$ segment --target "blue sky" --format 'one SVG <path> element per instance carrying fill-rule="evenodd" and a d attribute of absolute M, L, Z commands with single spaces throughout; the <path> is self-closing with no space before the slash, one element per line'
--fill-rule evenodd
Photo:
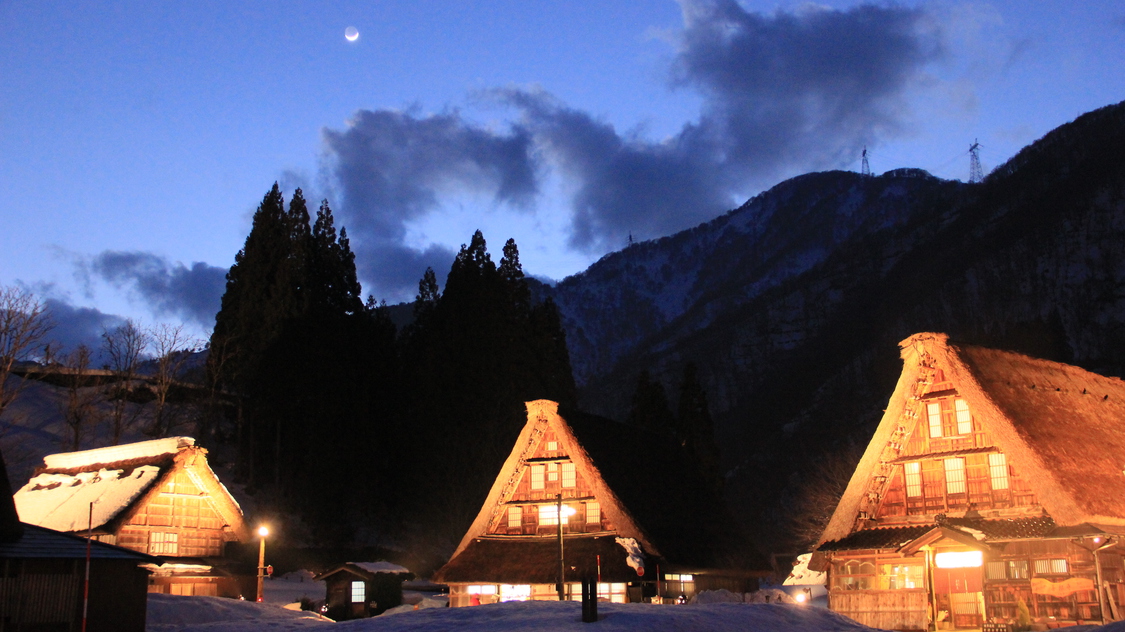
<path fill-rule="evenodd" d="M 365 291 L 393 302 L 411 297 L 426 264 L 443 278 L 453 251 L 480 227 L 495 252 L 508 237 L 517 238 L 526 272 L 557 279 L 579 271 L 629 238 L 654 238 L 706 221 L 786 178 L 815 169 L 859 169 L 859 150 L 868 146 L 874 172 L 907 166 L 924 168 L 943 178 L 967 178 L 969 143 L 979 138 L 986 170 L 1001 163 L 1023 146 L 1086 111 L 1125 99 L 1125 8 L 1116 2 L 936 2 L 893 4 L 644 0 L 631 2 L 284 2 L 100 3 L 0 1 L 0 284 L 20 284 L 50 300 L 64 340 L 87 338 L 122 317 L 187 323 L 198 336 L 206 335 L 222 289 L 222 276 L 245 239 L 253 210 L 276 179 L 288 190 L 300 185 L 310 200 L 327 199 L 351 235 Z M 361 33 L 354 43 L 343 37 L 348 25 Z"/>

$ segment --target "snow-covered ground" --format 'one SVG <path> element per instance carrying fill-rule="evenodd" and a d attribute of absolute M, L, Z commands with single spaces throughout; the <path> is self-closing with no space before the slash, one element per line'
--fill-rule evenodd
<path fill-rule="evenodd" d="M 271 604 L 285 605 L 300 602 L 304 597 L 314 601 L 323 601 L 326 596 L 326 588 L 324 582 L 313 580 L 314 574 L 302 569 L 279 577 L 267 578 L 263 581 L 264 602 Z"/>
<path fill-rule="evenodd" d="M 274 604 L 263 604 L 209 597 L 184 597 L 154 594 L 149 596 L 148 632 L 249 632 L 264 629 L 279 632 L 312 628 L 342 632 L 392 631 L 434 632 L 454 629 L 467 632 L 486 632 L 524 631 L 563 632 L 567 631 L 596 632 L 709 630 L 714 631 L 755 630 L 759 632 L 866 632 L 872 629 L 822 609 L 780 604 L 720 604 L 664 606 L 641 604 L 599 604 L 599 623 L 592 627 L 581 622 L 581 604 L 573 602 L 514 602 L 467 608 L 434 608 L 332 624 L 312 613 L 285 610 Z"/>
<path fill-rule="evenodd" d="M 278 632 L 287 632 L 291 630 L 304 630 L 311 627 L 327 628 L 334 624 L 316 613 L 287 610 L 276 604 L 251 602 L 219 597 L 181 596 L 149 593 L 146 632 L 178 632 L 182 631 L 211 632 L 248 632 L 266 629 Z"/>
<path fill-rule="evenodd" d="M 759 632 L 871 632 L 875 630 L 821 608 L 798 605 L 770 603 L 718 603 L 657 606 L 645 604 L 599 604 L 599 621 L 595 625 L 581 623 L 581 604 L 574 602 L 513 602 L 467 608 L 432 608 L 357 620 L 334 623 L 313 613 L 287 610 L 276 604 L 263 604 L 212 597 L 189 597 L 149 594 L 147 632 L 254 632 L 265 629 L 274 632 L 304 631 L 313 628 L 327 632 L 437 632 L 451 630 L 462 632 L 624 632 L 628 631 L 675 632 L 702 630 L 717 632 L 752 630 Z M 1067 628 L 1067 632 L 1125 632 L 1124 621 L 1102 626 L 1079 626 Z"/>

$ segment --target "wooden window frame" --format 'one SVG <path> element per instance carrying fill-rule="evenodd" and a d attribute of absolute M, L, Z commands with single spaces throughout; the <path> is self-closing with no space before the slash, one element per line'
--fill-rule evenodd
<path fill-rule="evenodd" d="M 910 462 L 904 463 L 904 477 L 905 493 L 908 498 L 919 498 L 923 496 L 923 489 L 921 469 L 921 462 Z"/>
<path fill-rule="evenodd" d="M 993 453 L 988 455 L 989 472 L 991 488 L 994 490 L 1009 490 L 1011 485 L 1010 476 L 1005 453 Z"/>

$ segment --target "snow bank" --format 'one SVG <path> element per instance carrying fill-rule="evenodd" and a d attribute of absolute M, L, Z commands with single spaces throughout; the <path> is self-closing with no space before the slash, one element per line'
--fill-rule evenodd
<path fill-rule="evenodd" d="M 461 632 L 498 632 L 517 631 L 540 632 L 617 632 L 634 631 L 667 632 L 687 630 L 704 630 L 719 632 L 753 630 L 760 632 L 871 632 L 872 629 L 824 609 L 772 604 L 730 604 L 726 603 L 701 605 L 599 604 L 599 622 L 595 625 L 581 623 L 581 604 L 576 602 L 529 602 L 504 603 L 464 608 L 437 608 L 375 618 L 340 622 L 332 628 L 337 632 L 434 632 L 450 630 Z"/>
<path fill-rule="evenodd" d="M 796 585 L 822 585 L 826 584 L 826 573 L 822 572 L 813 571 L 807 568 L 813 554 L 807 553 L 798 556 L 797 560 L 789 576 L 784 580 L 783 585 L 787 586 Z"/>
<path fill-rule="evenodd" d="M 152 440 L 75 452 L 55 454 L 44 457 L 44 464 L 51 469 L 67 469 L 82 468 L 100 464 L 105 464 L 141 458 L 147 458 L 176 453 L 180 448 L 194 445 L 194 437 L 171 437 L 169 438 Z"/>
<path fill-rule="evenodd" d="M 146 490 L 159 474 L 159 468 L 155 466 L 142 466 L 136 468 L 125 477 L 123 470 L 102 470 L 95 472 L 82 472 L 76 475 L 42 474 L 34 477 L 13 496 L 20 519 L 24 522 L 65 532 L 85 530 L 90 526 L 90 503 L 94 503 L 92 527 L 96 528 L 111 520 Z"/>
<path fill-rule="evenodd" d="M 315 613 L 287 610 L 277 605 L 257 603 L 226 598 L 194 596 L 190 597 L 149 593 L 147 604 L 146 632 L 249 632 L 267 628 L 272 631 L 283 632 L 331 625 L 332 621 Z"/>

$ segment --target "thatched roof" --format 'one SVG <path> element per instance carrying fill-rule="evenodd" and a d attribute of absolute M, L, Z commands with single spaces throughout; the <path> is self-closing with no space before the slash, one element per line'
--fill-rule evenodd
<path fill-rule="evenodd" d="M 871 478 L 915 394 L 924 369 L 939 368 L 972 410 L 974 416 L 1008 458 L 1009 464 L 1025 478 L 1045 511 L 1062 527 L 1085 523 L 1113 526 L 1125 526 L 1125 381 L 1092 373 L 1077 367 L 1010 352 L 952 343 L 944 333 L 919 333 L 901 342 L 904 369 L 881 421 L 820 541 L 844 539 L 853 529 Z M 905 443 L 909 437 L 896 440 Z"/>
<path fill-rule="evenodd" d="M 550 537 L 529 537 L 525 538 L 476 538 L 441 569 L 439 576 L 441 582 L 486 582 L 517 584 L 546 584 L 558 582 L 558 540 Z M 637 580 L 637 573 L 627 565 L 625 549 L 617 544 L 613 536 L 596 537 L 566 537 L 564 547 L 564 557 L 569 581 L 578 581 L 584 577 L 597 577 L 597 556 L 601 555 L 601 574 L 603 581 L 614 582 Z"/>
<path fill-rule="evenodd" d="M 705 481 L 672 439 L 574 410 L 560 410 L 555 402 L 540 400 L 527 403 L 528 420 L 477 517 L 451 559 L 435 576 L 437 581 L 502 581 L 500 574 L 523 577 L 520 583 L 538 583 L 538 554 L 557 560 L 557 549 L 527 536 L 488 536 L 488 525 L 505 495 L 505 484 L 520 468 L 525 447 L 535 441 L 542 428 L 549 428 L 563 437 L 576 468 L 591 485 L 605 515 L 616 528 L 616 536 L 635 539 L 662 570 L 692 572 L 721 569 L 740 572 L 767 572 L 770 566 L 753 549 L 715 491 Z M 590 560 L 603 553 L 603 577 L 606 566 L 625 562 L 624 549 L 611 538 L 574 535 L 566 537 L 567 552 L 591 549 Z M 554 577 L 557 572 L 557 562 L 544 571 Z"/>
<path fill-rule="evenodd" d="M 98 533 L 114 533 L 137 511 L 159 493 L 164 485 L 176 472 L 183 471 L 205 493 L 215 509 L 231 527 L 240 540 L 247 540 L 249 535 L 240 507 L 206 462 L 206 450 L 195 445 L 191 437 L 168 438 L 76 452 L 48 455 L 34 477 L 13 495 L 13 499 L 20 518 L 26 522 L 66 532 L 84 531 L 91 527 Z M 93 514 L 88 513 L 93 502 Z"/>

